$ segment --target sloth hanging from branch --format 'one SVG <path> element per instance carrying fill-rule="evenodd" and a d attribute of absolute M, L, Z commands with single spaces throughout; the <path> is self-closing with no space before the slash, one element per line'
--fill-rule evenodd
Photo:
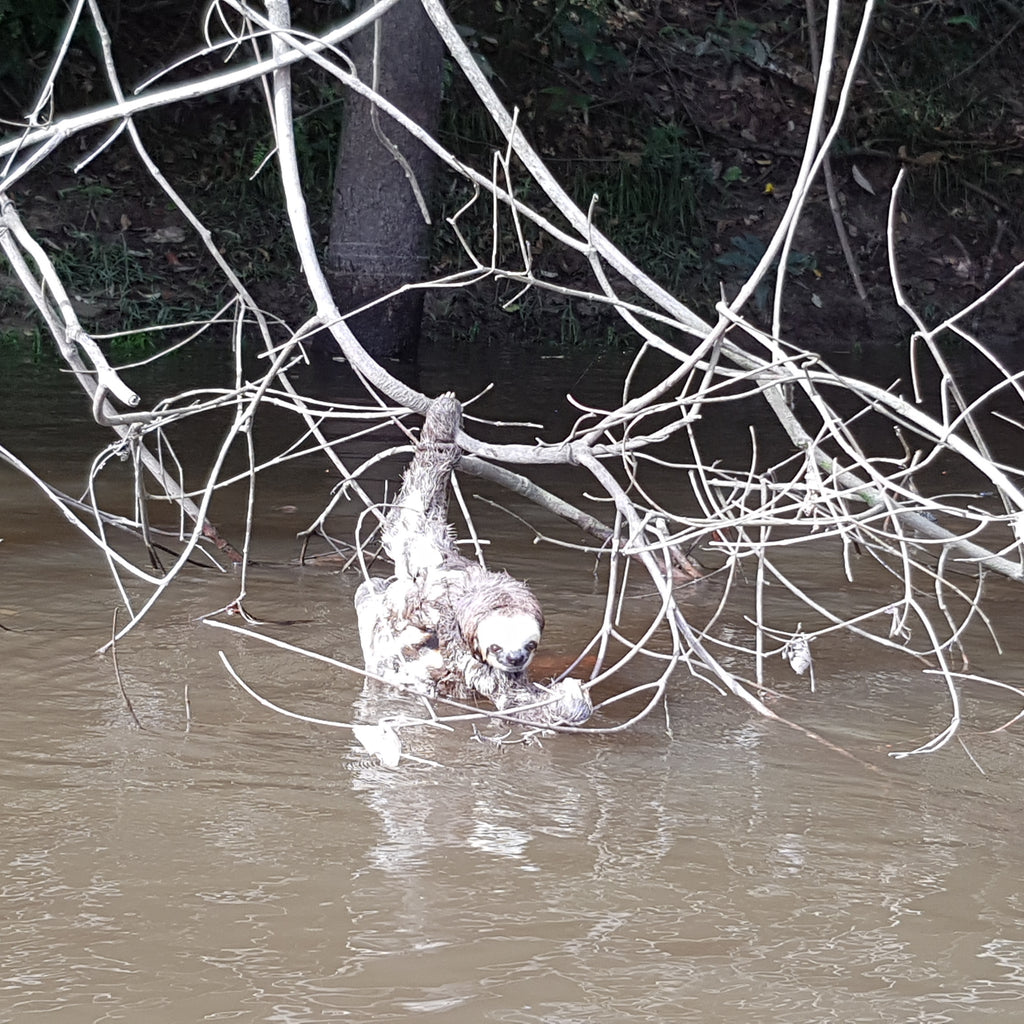
<path fill-rule="evenodd" d="M 593 712 L 590 697 L 577 680 L 569 678 L 543 683 L 530 679 L 528 668 L 543 632 L 544 620 L 540 605 L 527 585 L 504 572 L 493 572 L 459 553 L 448 517 L 448 493 L 452 473 L 462 456 L 455 437 L 461 426 L 462 407 L 451 393 L 436 398 L 426 417 L 412 462 L 404 474 L 400 493 L 388 512 L 382 530 L 383 549 L 395 564 L 395 575 L 391 579 L 369 578 L 359 587 L 355 599 L 360 638 L 367 671 L 404 690 L 428 696 L 467 700 L 479 696 L 488 699 L 503 716 L 534 725 L 579 725 Z"/>

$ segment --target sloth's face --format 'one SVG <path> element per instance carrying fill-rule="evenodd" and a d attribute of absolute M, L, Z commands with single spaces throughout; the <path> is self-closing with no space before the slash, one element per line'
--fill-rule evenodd
<path fill-rule="evenodd" d="M 541 627 L 534 615 L 524 612 L 494 612 L 481 620 L 476 629 L 474 651 L 478 659 L 504 673 L 522 672 L 529 664 L 541 638 Z"/>

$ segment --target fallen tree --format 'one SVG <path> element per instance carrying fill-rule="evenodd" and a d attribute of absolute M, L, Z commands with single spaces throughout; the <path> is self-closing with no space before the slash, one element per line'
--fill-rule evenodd
<path fill-rule="evenodd" d="M 355 75 L 337 47 L 391 6 L 384 0 L 317 38 L 291 28 L 287 0 L 269 0 L 265 13 L 239 0 L 214 4 L 220 34 L 202 52 L 231 54 L 225 71 L 167 86 L 159 74 L 129 96 L 122 86 L 96 0 L 79 0 L 73 20 L 91 18 L 102 42 L 111 99 L 108 104 L 47 122 L 45 113 L 64 48 L 21 131 L 0 145 L 0 247 L 112 442 L 93 460 L 93 481 L 113 458 L 129 458 L 135 470 L 136 516 L 116 518 L 116 526 L 136 531 L 147 544 L 148 568 L 119 554 L 106 538 L 113 519 L 95 500 L 87 510 L 35 475 L 16 453 L 0 447 L 0 458 L 29 476 L 102 553 L 128 614 L 110 643 L 135 630 L 197 552 L 238 565 L 237 609 L 244 609 L 251 537 L 223 539 L 207 519 L 211 499 L 236 478 L 225 470 L 227 452 L 239 444 L 248 454 L 248 524 L 261 471 L 280 461 L 313 455 L 329 457 L 344 483 L 305 533 L 327 535 L 329 516 L 343 492 L 365 503 L 368 529 L 353 542 L 369 551 L 382 509 L 359 483 L 370 465 L 394 448 L 358 464 L 324 433 L 325 422 L 341 420 L 362 440 L 428 410 L 431 401 L 367 355 L 335 304 L 310 224 L 296 150 L 291 79 L 311 65 L 377 106 L 378 113 L 418 139 L 473 190 L 472 198 L 447 220 L 452 246 L 460 248 L 463 269 L 410 287 L 453 290 L 491 279 L 581 297 L 615 311 L 639 342 L 617 409 L 582 409 L 574 428 L 555 443 L 495 443 L 461 430 L 462 467 L 518 492 L 575 524 L 593 538 L 580 547 L 607 562 L 607 609 L 584 652 L 596 656 L 587 688 L 602 687 L 601 717 L 567 731 L 622 731 L 661 706 L 668 686 L 685 675 L 701 678 L 770 718 L 778 717 L 765 701 L 765 664 L 780 655 L 798 672 L 813 671 L 812 649 L 837 632 L 914 658 L 945 685 L 952 705 L 948 727 L 910 753 L 937 750 L 958 733 L 967 628 L 985 620 L 983 590 L 991 575 L 1024 580 L 1024 496 L 1020 469 L 1000 463 L 985 444 L 984 411 L 994 395 L 1007 407 L 1024 401 L 1019 374 L 1007 368 L 964 326 L 972 312 L 1013 283 L 1021 263 L 955 314 L 929 325 L 901 289 L 897 229 L 902 174 L 893 185 L 887 233 L 894 297 L 914 328 L 907 355 L 911 395 L 838 372 L 786 334 L 786 267 L 799 221 L 841 125 L 870 28 L 873 3 L 863 6 L 860 31 L 850 53 L 838 55 L 838 0 L 829 3 L 802 162 L 772 239 L 743 286 L 706 321 L 635 266 L 598 227 L 595 209 L 575 205 L 500 102 L 439 0 L 421 0 L 448 52 L 506 141 L 484 170 L 447 149 Z M 123 133 L 154 183 L 187 221 L 232 289 L 233 299 L 207 324 L 181 326 L 168 354 L 217 327 L 241 350 L 243 334 L 258 336 L 265 367 L 259 379 L 236 378 L 225 387 L 168 395 L 145 409 L 80 318 L 51 257 L 24 225 L 21 182 L 66 143 L 101 129 L 104 137 L 76 166 L 80 173 Z M 136 117 L 253 81 L 263 82 L 289 223 L 314 313 L 282 337 L 280 316 L 259 306 L 217 244 L 218 226 L 201 220 L 148 151 Z M 755 397 L 764 402 L 791 443 L 784 458 L 767 461 L 753 436 L 748 464 L 728 467 L 704 451 L 694 426 L 721 406 Z M 828 551 L 839 579 L 852 579 L 862 563 L 881 570 L 892 584 L 870 609 L 852 616 L 804 589 L 792 567 L 801 550 Z M 297 391 L 290 373 L 305 356 L 304 341 L 325 330 L 363 384 L 368 401 L 346 406 L 317 401 Z M 204 487 L 189 489 L 174 457 L 168 430 L 184 420 L 230 412 Z M 305 427 L 301 440 L 269 462 L 256 461 L 252 425 L 267 407 L 288 410 Z M 697 624 L 683 612 L 679 586 L 695 551 L 714 564 L 720 605 Z M 984 395 L 967 395 L 948 364 L 940 338 L 950 332 L 972 347 L 998 380 Z M 586 288 L 537 274 L 532 255 L 540 238 L 585 257 L 593 278 Z M 969 468 L 981 484 L 969 499 L 920 493 L 917 480 L 941 456 Z M 156 553 L 146 511 L 155 489 L 183 511 L 178 550 L 169 566 Z M 639 564 L 652 584 L 647 626 L 635 637 L 622 634 L 617 617 L 630 566 Z M 644 488 L 644 468 L 654 464 L 672 469 L 689 487 L 697 513 L 680 513 L 671 501 Z M 530 481 L 531 469 L 563 465 L 582 496 L 596 486 L 603 501 L 566 502 Z M 753 607 L 748 638 L 719 636 L 720 609 L 743 592 Z M 388 761 L 397 761 L 394 721 L 360 736 Z M 873 451 L 858 429 L 866 418 L 887 423 L 898 442 Z M 635 391 L 638 369 L 653 352 L 672 366 L 652 386 Z M 403 719 L 402 727 L 483 716 L 476 707 Z M 462 226 L 484 209 L 492 243 L 481 253 Z M 548 197 L 544 210 L 521 201 L 516 183 L 527 175 Z M 771 311 L 759 316 L 750 299 L 768 285 Z M 927 412 L 925 378 L 936 381 L 938 412 Z M 784 613 L 767 607 L 767 590 L 787 595 Z M 124 581 L 131 578 L 148 588 L 142 601 L 132 600 Z M 1007 422 L 1019 429 L 1024 416 L 1003 410 Z"/>

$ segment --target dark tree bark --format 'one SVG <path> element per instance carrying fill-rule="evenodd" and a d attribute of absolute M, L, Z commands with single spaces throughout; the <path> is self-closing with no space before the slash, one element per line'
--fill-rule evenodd
<path fill-rule="evenodd" d="M 361 96 L 349 95 L 336 171 L 327 266 L 334 294 L 342 313 L 351 312 L 404 284 L 423 280 L 427 267 L 429 229 L 412 178 L 425 202 L 429 202 L 436 162 L 429 150 Z M 418 0 L 402 0 L 375 24 L 352 39 L 350 53 L 364 82 L 373 83 L 375 55 L 378 92 L 432 134 L 439 120 L 444 46 Z M 414 357 L 419 338 L 423 304 L 422 290 L 408 291 L 350 319 L 348 324 L 368 352 L 375 357 Z"/>

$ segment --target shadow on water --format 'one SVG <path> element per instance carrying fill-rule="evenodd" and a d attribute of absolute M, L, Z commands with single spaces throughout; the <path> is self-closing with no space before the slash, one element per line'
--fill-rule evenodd
<path fill-rule="evenodd" d="M 92 654 L 107 637 L 116 600 L 101 563 L 14 474 L 0 467 L 0 612 L 5 723 L 0 735 L 0 794 L 6 819 L 0 849 L 0 1021 L 30 1020 L 36 1014 L 73 1022 L 126 1020 L 403 1021 L 425 1014 L 449 1024 L 589 1024 L 593 1022 L 958 1022 L 973 1013 L 1001 1020 L 1024 1019 L 1020 822 L 1019 731 L 988 733 L 1005 709 L 973 697 L 966 741 L 984 776 L 957 746 L 931 758 L 895 762 L 885 754 L 914 745 L 942 726 L 949 711 L 943 694 L 914 667 L 869 658 L 839 643 L 819 655 L 818 692 L 780 674 L 776 707 L 846 747 L 874 771 L 765 720 L 693 680 L 677 680 L 667 708 L 620 737 L 559 737 L 536 745 L 499 747 L 461 731 L 424 733 L 415 750 L 444 766 L 390 771 L 368 763 L 347 733 L 278 718 L 231 685 L 218 660 L 221 649 L 266 696 L 307 714 L 345 719 L 368 700 L 358 679 L 199 625 L 197 617 L 233 597 L 235 581 L 196 569 L 119 650 L 121 674 L 145 729 L 131 729 L 108 658 Z M 331 571 L 290 567 L 296 524 L 323 503 L 331 481 L 292 469 L 269 478 L 259 501 L 252 602 L 264 614 L 296 621 L 286 640 L 357 660 L 349 581 Z M 4 442 L 75 491 L 87 454 L 106 442 L 73 399 L 68 407 L 41 383 L 37 394 L 22 386 Z M 526 533 L 509 539 L 508 560 L 551 599 L 549 645 L 570 649 L 590 630 L 602 595 L 550 551 L 541 560 Z M 517 416 L 528 420 L 573 386 L 586 401 L 614 401 L 614 365 L 563 360 Z M 1000 632 L 1012 637 L 1019 606 L 1008 591 L 992 604 Z M 418 371 L 428 393 L 450 385 L 440 359 Z M 1021 651 L 1005 652 L 1000 674 L 1020 675 Z M 724 626 L 748 629 L 738 608 Z M 827 566 L 811 581 L 832 586 Z M 517 372 L 507 354 L 495 369 Z M 479 390 L 468 372 L 459 389 Z M 192 715 L 186 730 L 185 683 Z"/>

